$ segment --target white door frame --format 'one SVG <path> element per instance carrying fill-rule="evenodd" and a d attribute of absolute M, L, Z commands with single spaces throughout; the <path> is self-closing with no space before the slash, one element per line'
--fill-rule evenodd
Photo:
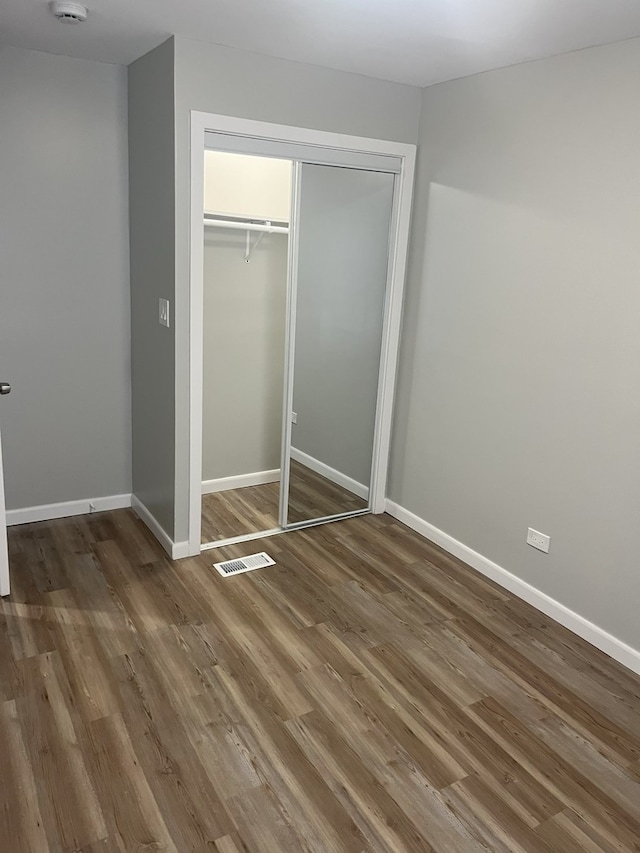
<path fill-rule="evenodd" d="M 295 339 L 295 324 L 297 297 L 298 261 L 298 231 L 301 173 L 301 164 L 293 160 L 291 172 L 291 186 L 289 220 L 289 230 L 287 266 L 287 284 L 285 310 L 285 341 L 284 382 L 282 407 L 281 449 L 279 503 L 279 523 L 283 530 L 288 520 L 288 512 L 290 477 L 290 454 L 292 434 L 292 419 L 294 386 L 293 379 L 293 348 L 292 344 Z"/>
<path fill-rule="evenodd" d="M 10 581 L 8 551 L 6 519 L 6 513 L 3 466 L 1 434 L 0 436 L 0 596 L 8 596 L 10 593 Z"/>
<path fill-rule="evenodd" d="M 206 130 L 253 138 L 256 144 L 255 155 L 260 156 L 260 140 L 309 145 L 325 148 L 390 156 L 401 160 L 390 244 L 389 283 L 383 333 L 378 404 L 370 494 L 370 510 L 374 513 L 384 512 L 388 463 L 402 311 L 415 166 L 416 146 L 408 144 L 262 122 L 196 111 L 192 111 L 190 133 L 190 279 L 189 356 L 190 362 L 189 445 L 189 555 L 200 554 L 201 521 L 202 443 L 203 319 L 202 315 L 204 251 L 204 155 Z"/>

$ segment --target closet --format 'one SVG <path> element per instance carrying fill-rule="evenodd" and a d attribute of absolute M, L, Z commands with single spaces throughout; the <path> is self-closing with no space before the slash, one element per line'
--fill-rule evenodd
<path fill-rule="evenodd" d="M 389 323 L 390 286 L 399 166 L 399 158 L 355 151 L 341 151 L 259 140 L 260 156 L 255 156 L 256 141 L 207 131 L 204 198 L 201 541 L 206 548 L 371 511 L 374 487 L 386 449 L 382 445 L 382 390 L 385 384 L 385 324 Z"/>

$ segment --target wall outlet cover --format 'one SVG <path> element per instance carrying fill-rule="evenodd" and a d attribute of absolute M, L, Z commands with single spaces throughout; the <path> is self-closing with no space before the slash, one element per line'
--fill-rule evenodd
<path fill-rule="evenodd" d="M 528 528 L 526 543 L 545 553 L 549 553 L 550 541 L 550 536 L 542 533 L 531 528 Z"/>

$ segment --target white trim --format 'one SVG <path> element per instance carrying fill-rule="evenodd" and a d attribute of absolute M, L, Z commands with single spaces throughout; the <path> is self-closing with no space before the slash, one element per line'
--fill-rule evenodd
<path fill-rule="evenodd" d="M 186 558 L 192 556 L 190 549 L 190 544 L 187 540 L 175 543 L 172 543 L 171 556 L 173 560 L 178 560 Z"/>
<path fill-rule="evenodd" d="M 334 483 L 344 488 L 359 497 L 368 500 L 369 494 L 369 489 L 363 484 L 335 469 L 329 466 L 317 459 L 292 446 L 290 450 L 290 454 L 291 458 Z"/>
<path fill-rule="evenodd" d="M 208 131 L 232 134 L 239 136 L 255 138 L 258 142 L 262 139 L 269 141 L 279 141 L 287 143 L 308 145 L 316 147 L 385 155 L 400 158 L 406 157 L 410 154 L 415 154 L 416 146 L 411 144 L 343 134 L 333 132 L 267 122 L 199 111 L 191 111 L 192 126 L 202 131 L 202 151 L 205 144 L 204 132 Z M 284 159 L 298 159 L 287 156 Z"/>
<path fill-rule="evenodd" d="M 279 524 L 284 529 L 288 524 L 288 505 L 290 481 L 290 450 L 291 445 L 294 379 L 293 367 L 294 363 L 296 318 L 297 306 L 297 291 L 296 284 L 298 276 L 299 244 L 299 207 L 302 170 L 299 162 L 294 161 L 292 165 L 290 211 L 290 233 L 288 244 L 287 277 L 285 311 L 285 347 L 282 425 L 281 436 L 281 486 L 279 498 Z"/>
<path fill-rule="evenodd" d="M 189 484 L 188 529 L 190 555 L 200 554 L 201 533 L 201 497 L 203 426 L 203 352 L 204 250 L 204 225 L 203 221 L 205 170 L 204 144 L 206 124 L 202 119 L 196 120 L 192 113 L 190 125 L 190 219 L 189 333 Z M 175 498 L 175 510 L 178 505 L 178 494 Z"/>
<path fill-rule="evenodd" d="M 204 226 L 203 221 L 204 199 L 204 160 L 205 132 L 209 130 L 249 137 L 256 141 L 255 154 L 260 155 L 260 140 L 299 143 L 333 149 L 394 156 L 402 160 L 395 200 L 390 249 L 389 276 L 390 288 L 385 313 L 379 387 L 380 391 L 376 419 L 370 500 L 371 511 L 377 513 L 384 511 L 389 450 L 408 243 L 416 151 L 415 145 L 262 122 L 196 111 L 192 111 L 190 125 L 190 222 L 189 355 L 190 369 L 189 436 L 189 548 L 192 556 L 200 552 L 201 522 L 202 402 L 202 352 L 203 324 L 202 315 Z M 176 507 L 181 497 L 176 494 Z"/>
<path fill-rule="evenodd" d="M 280 480 L 280 469 L 273 469 L 264 471 L 202 481 L 201 488 L 203 494 L 207 494 L 224 491 L 277 482 Z"/>
<path fill-rule="evenodd" d="M 123 494 L 102 497 L 21 508 L 7 511 L 6 516 L 6 525 L 10 526 L 87 514 L 130 507 L 132 503 L 132 494 Z"/>
<path fill-rule="evenodd" d="M 212 541 L 201 545 L 201 552 L 255 540 L 265 538 L 287 532 L 284 528 L 279 527 L 265 530 Z"/>
<path fill-rule="evenodd" d="M 402 319 L 403 299 L 407 262 L 415 168 L 415 148 L 403 158 L 401 172 L 395 179 L 397 186 L 394 196 L 393 225 L 390 239 L 385 311 L 384 315 L 374 438 L 370 487 L 370 508 L 372 513 L 379 514 L 385 511 L 391 435 L 393 416 Z"/>
<path fill-rule="evenodd" d="M 423 519 L 394 502 L 386 500 L 386 512 L 467 564 L 539 610 L 634 672 L 640 675 L 640 652 L 546 594 L 452 537 Z"/>
<path fill-rule="evenodd" d="M 135 495 L 131 495 L 131 507 L 140 520 L 146 525 L 161 545 L 165 551 L 173 560 L 180 559 L 190 556 L 188 541 L 175 543 L 169 536 L 164 529 L 146 506 Z"/>
<path fill-rule="evenodd" d="M 5 499 L 3 466 L 2 443 L 0 435 L 0 596 L 8 596 L 10 593 L 10 572 L 8 551 L 7 528 L 8 520 L 6 512 Z"/>

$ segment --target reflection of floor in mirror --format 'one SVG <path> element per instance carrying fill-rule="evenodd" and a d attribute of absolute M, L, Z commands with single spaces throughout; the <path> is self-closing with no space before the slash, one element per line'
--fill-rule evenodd
<path fill-rule="evenodd" d="M 291 467 L 288 512 L 288 522 L 294 523 L 341 513 L 366 509 L 368 504 L 367 500 L 360 497 L 320 475 L 303 465 L 292 460 Z"/>
<path fill-rule="evenodd" d="M 201 542 L 206 543 L 278 527 L 279 482 L 260 485 L 202 495 L 202 521 Z M 289 510 L 289 521 L 293 523 L 340 513 L 366 509 L 368 502 L 330 481 L 298 462 L 292 461 L 291 466 Z"/>

